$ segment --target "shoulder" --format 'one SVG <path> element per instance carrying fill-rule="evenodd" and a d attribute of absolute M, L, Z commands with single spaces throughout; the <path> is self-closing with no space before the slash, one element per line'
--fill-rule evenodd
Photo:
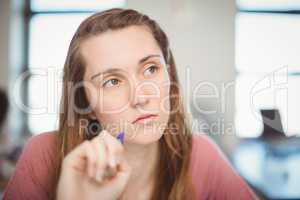
<path fill-rule="evenodd" d="M 29 138 L 23 149 L 23 150 L 18 160 L 17 167 L 23 164 L 32 165 L 36 168 L 42 165 L 49 164 L 53 164 L 54 160 L 56 156 L 55 153 L 57 149 L 57 141 L 58 143 L 57 136 L 57 132 L 52 131 L 54 132 L 47 132 L 36 135 Z"/>
<path fill-rule="evenodd" d="M 226 199 L 256 199 L 254 195 L 251 190 L 246 183 L 239 175 L 231 165 L 231 164 L 218 146 L 209 136 L 202 134 L 193 134 L 193 143 L 191 159 L 191 167 L 192 175 L 194 183 L 197 187 L 202 196 L 214 196 L 214 198 L 219 199 L 225 198 Z M 236 195 L 238 190 L 240 192 Z"/>
<path fill-rule="evenodd" d="M 206 147 L 211 147 L 215 145 L 211 138 L 205 134 L 203 133 L 194 133 L 192 137 L 193 139 L 193 145 L 195 145 L 199 147 L 199 145 Z"/>
<path fill-rule="evenodd" d="M 208 172 L 211 171 L 213 165 L 214 165 L 218 162 L 223 162 L 223 160 L 226 161 L 226 159 L 217 144 L 207 135 L 200 133 L 194 133 L 192 137 L 192 142 L 191 163 L 191 169 L 193 173 L 202 176 L 207 176 Z"/>
<path fill-rule="evenodd" d="M 57 132 L 47 132 L 31 137 L 26 144 L 19 158 L 15 169 L 6 188 L 4 195 L 5 199 L 18 199 L 26 197 L 33 199 L 45 199 L 49 195 L 50 191 L 51 183 L 52 183 L 55 171 L 56 160 L 57 140 Z"/>
<path fill-rule="evenodd" d="M 51 132 L 47 132 L 36 135 L 31 137 L 26 144 L 25 148 L 32 148 L 36 146 L 43 146 L 45 145 L 47 147 L 55 145 L 55 144 L 57 140 L 57 132 L 55 131 Z"/>
<path fill-rule="evenodd" d="M 46 132 L 38 135 L 33 136 L 29 138 L 23 149 L 22 153 L 19 159 L 19 160 L 23 159 L 27 160 L 29 159 L 32 161 L 36 161 L 42 157 L 45 159 L 45 158 L 49 158 L 49 159 L 53 157 L 57 148 L 57 133 L 55 132 Z"/>
<path fill-rule="evenodd" d="M 207 161 L 212 160 L 213 160 L 217 157 L 219 157 L 223 159 L 225 159 L 225 158 L 221 150 L 217 144 L 207 135 L 200 133 L 195 133 L 192 137 L 193 139 L 192 146 L 192 154 L 193 158 L 199 158 L 199 157 L 203 158 L 204 157 Z"/>
<path fill-rule="evenodd" d="M 57 156 L 56 154 L 57 146 L 58 148 L 57 132 L 46 132 L 38 135 L 36 135 L 30 138 L 26 144 L 20 157 L 19 162 L 24 162 L 24 160 L 29 164 L 34 165 L 35 168 L 46 164 L 49 165 L 53 165 Z"/>
<path fill-rule="evenodd" d="M 192 149 L 191 158 L 191 167 L 194 174 L 207 177 L 209 176 L 209 179 L 216 176 L 220 173 L 225 173 L 224 175 L 229 174 L 236 173 L 231 164 L 225 155 L 220 148 L 208 135 L 202 134 L 194 134 L 193 137 Z"/>

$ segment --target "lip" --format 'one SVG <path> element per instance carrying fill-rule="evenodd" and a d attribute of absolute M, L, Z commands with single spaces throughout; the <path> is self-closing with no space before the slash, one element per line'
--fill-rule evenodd
<path fill-rule="evenodd" d="M 157 117 L 159 115 L 151 114 L 144 114 L 146 115 L 142 115 L 132 122 L 133 124 L 137 123 L 141 123 L 143 124 L 148 122 L 152 120 L 152 119 Z"/>

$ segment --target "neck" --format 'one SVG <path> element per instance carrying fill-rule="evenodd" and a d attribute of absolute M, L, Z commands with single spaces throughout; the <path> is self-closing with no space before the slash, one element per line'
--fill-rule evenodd
<path fill-rule="evenodd" d="M 125 145 L 125 157 L 132 168 L 131 173 L 130 180 L 129 178 L 128 186 L 133 188 L 140 187 L 149 186 L 149 183 L 152 183 L 154 180 L 155 171 L 157 163 L 158 157 L 158 146 L 159 142 L 157 140 L 157 142 L 145 145 L 133 144 L 132 143 L 127 145 Z"/>

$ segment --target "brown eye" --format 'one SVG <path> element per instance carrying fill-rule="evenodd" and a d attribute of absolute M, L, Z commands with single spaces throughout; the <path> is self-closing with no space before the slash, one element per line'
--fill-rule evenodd
<path fill-rule="evenodd" d="M 154 65 L 151 66 L 145 70 L 144 74 L 145 76 L 149 76 L 155 73 L 158 69 L 158 67 Z"/>
<path fill-rule="evenodd" d="M 118 84 L 119 84 L 120 81 L 117 79 L 111 79 L 107 81 L 103 84 L 103 87 L 112 87 Z"/>

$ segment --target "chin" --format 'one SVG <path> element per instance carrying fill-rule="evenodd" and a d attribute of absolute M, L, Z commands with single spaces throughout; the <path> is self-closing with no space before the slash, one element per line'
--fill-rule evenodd
<path fill-rule="evenodd" d="M 140 130 L 135 132 L 135 134 L 133 134 L 126 139 L 127 142 L 130 143 L 141 144 L 145 145 L 157 142 L 161 139 L 163 135 L 163 131 L 154 131 L 150 129 L 143 129 L 145 130 Z"/>

